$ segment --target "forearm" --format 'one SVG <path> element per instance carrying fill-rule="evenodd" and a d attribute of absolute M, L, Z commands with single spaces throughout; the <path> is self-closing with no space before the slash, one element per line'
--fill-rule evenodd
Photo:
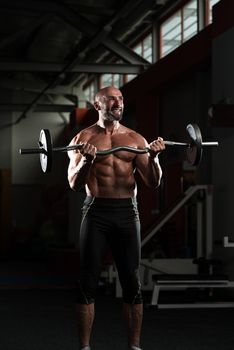
<path fill-rule="evenodd" d="M 148 168 L 146 172 L 145 173 L 146 176 L 145 181 L 148 186 L 153 188 L 157 188 L 160 185 L 162 176 L 162 170 L 159 161 L 158 155 L 154 157 L 149 156 L 148 163 Z"/>
<path fill-rule="evenodd" d="M 69 168 L 68 175 L 68 180 L 71 188 L 76 191 L 79 190 L 85 186 L 88 180 L 91 166 L 92 166 L 93 160 L 87 160 L 87 158 L 83 157 L 82 157 L 78 164 Z"/>

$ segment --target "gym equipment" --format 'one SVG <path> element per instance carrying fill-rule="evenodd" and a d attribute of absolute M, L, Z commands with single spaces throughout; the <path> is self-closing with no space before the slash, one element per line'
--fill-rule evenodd
<path fill-rule="evenodd" d="M 228 236 L 224 236 L 223 240 L 224 244 L 224 248 L 233 248 L 234 246 L 234 242 L 233 241 L 229 241 L 229 237 Z"/>
<path fill-rule="evenodd" d="M 150 305 L 155 306 L 159 309 L 169 309 L 202 308 L 227 308 L 234 307 L 233 301 L 228 302 L 222 301 L 207 300 L 207 301 L 178 302 L 174 303 L 161 303 L 159 299 L 159 294 L 161 290 L 175 290 L 198 289 L 212 289 L 217 288 L 221 289 L 228 288 L 234 289 L 234 285 L 233 281 L 228 280 L 227 276 L 223 275 L 201 274 L 192 275 L 178 274 L 171 275 L 169 274 L 156 274 L 151 276 L 154 284 L 153 289 Z"/>
<path fill-rule="evenodd" d="M 41 167 L 43 172 L 47 173 L 51 171 L 53 156 L 53 152 L 66 152 L 79 149 L 82 147 L 82 144 L 77 144 L 61 147 L 57 147 L 53 148 L 52 138 L 48 129 L 42 129 L 40 133 L 39 140 L 38 144 L 39 148 L 25 149 L 20 149 L 19 151 L 21 155 L 32 154 L 39 154 Z M 189 142 L 164 141 L 166 146 L 177 146 L 186 148 L 187 161 L 194 166 L 198 166 L 201 160 L 203 147 L 212 146 L 218 146 L 218 142 L 203 142 L 201 133 L 200 129 L 197 124 L 188 124 L 186 128 L 187 133 L 189 140 Z M 138 154 L 142 154 L 150 152 L 150 149 L 147 147 L 142 149 L 138 149 L 133 147 L 125 146 L 120 146 L 109 149 L 96 151 L 97 156 L 105 156 L 120 151 L 125 151 L 134 153 Z"/>

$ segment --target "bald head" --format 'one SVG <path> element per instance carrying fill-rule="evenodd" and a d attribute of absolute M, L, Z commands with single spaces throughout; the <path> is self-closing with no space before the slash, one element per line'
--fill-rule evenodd
<path fill-rule="evenodd" d="M 101 89 L 97 93 L 95 97 L 95 101 L 100 101 L 100 99 L 104 96 L 122 96 L 122 95 L 121 91 L 117 88 L 113 86 L 107 86 L 109 87 L 105 87 Z"/>
<path fill-rule="evenodd" d="M 124 106 L 123 101 L 123 97 L 121 91 L 117 88 L 113 86 L 110 86 L 103 88 L 96 94 L 95 99 L 94 106 L 97 111 L 98 109 L 99 116 L 102 120 L 115 121 L 120 121 L 122 117 Z"/>

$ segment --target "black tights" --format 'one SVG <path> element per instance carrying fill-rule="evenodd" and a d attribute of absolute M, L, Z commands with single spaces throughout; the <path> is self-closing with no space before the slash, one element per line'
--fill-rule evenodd
<path fill-rule="evenodd" d="M 136 200 L 135 198 L 116 199 L 110 198 L 104 198 L 86 197 L 83 208 L 83 214 L 80 232 L 80 262 L 79 303 L 88 304 L 93 303 L 95 298 L 95 294 L 103 264 L 103 260 L 108 246 L 110 247 L 118 272 L 123 292 L 123 299 L 125 303 L 134 304 L 142 303 L 142 298 L 140 288 L 139 270 L 140 254 L 140 224 Z"/>

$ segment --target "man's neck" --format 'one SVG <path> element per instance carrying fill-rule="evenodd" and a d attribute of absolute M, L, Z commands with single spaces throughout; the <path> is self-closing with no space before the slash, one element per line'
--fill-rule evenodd
<path fill-rule="evenodd" d="M 112 134 L 119 129 L 120 125 L 119 121 L 110 121 L 99 119 L 97 123 L 97 124 L 100 128 L 105 129 L 103 130 L 107 133 L 111 133 Z"/>

